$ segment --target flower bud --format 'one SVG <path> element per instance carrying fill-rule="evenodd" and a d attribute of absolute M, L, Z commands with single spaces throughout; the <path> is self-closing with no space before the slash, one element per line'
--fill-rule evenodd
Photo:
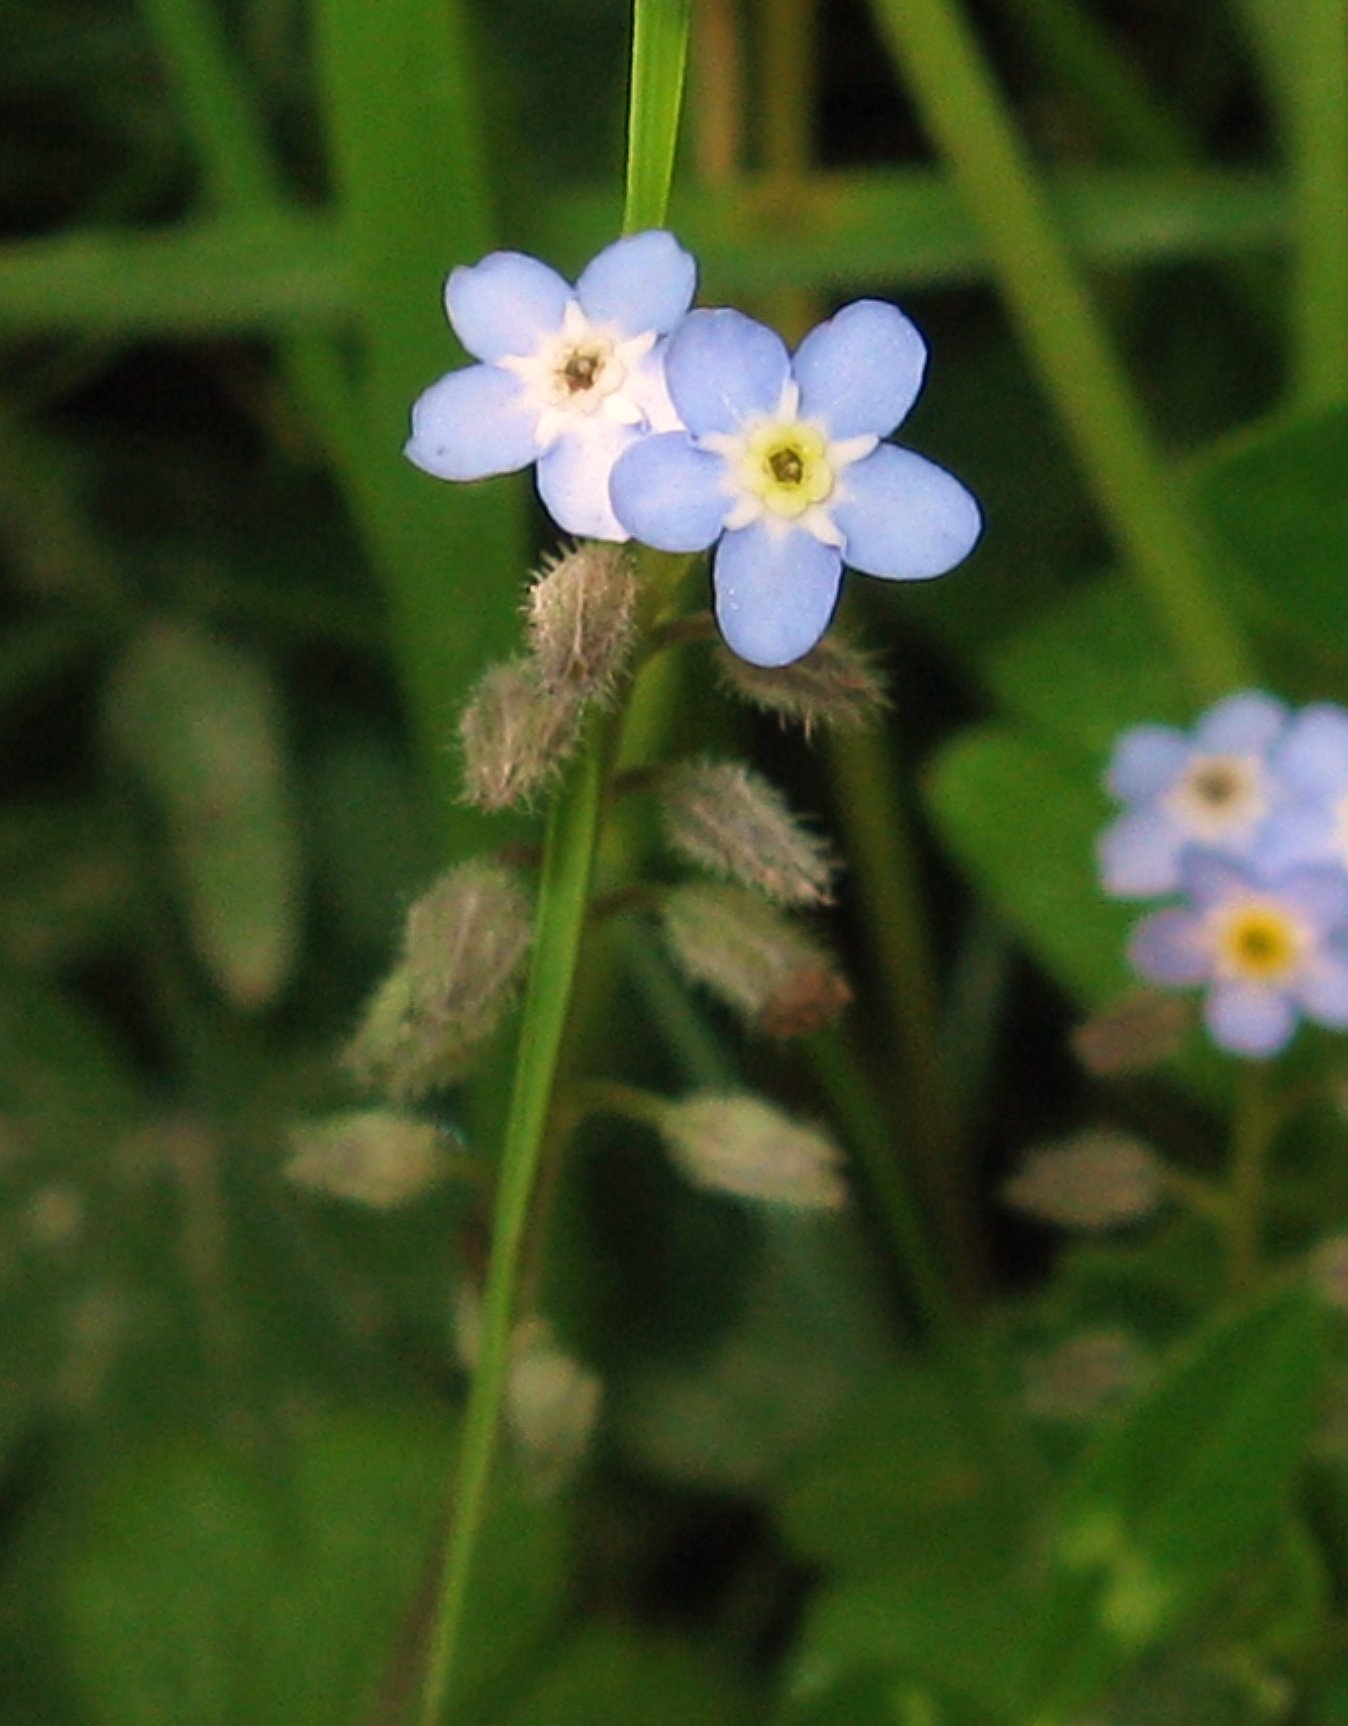
<path fill-rule="evenodd" d="M 381 1210 L 392 1210 L 423 1194 L 446 1177 L 451 1165 L 444 1135 L 431 1124 L 387 1110 L 353 1111 L 325 1120 L 302 1123 L 290 1131 L 291 1151 L 284 1170 L 287 1179 L 299 1188 Z"/>
<path fill-rule="evenodd" d="M 724 686 L 748 703 L 801 726 L 808 738 L 817 724 L 834 731 L 862 730 L 878 722 L 890 704 L 884 683 L 871 657 L 834 634 L 821 640 L 807 655 L 786 667 L 762 668 L 739 658 L 724 647 L 716 648 L 716 663 Z"/>
<path fill-rule="evenodd" d="M 412 906 L 405 923 L 403 959 L 376 992 L 345 1055 L 345 1064 L 360 1083 L 385 1090 L 395 1101 L 411 1101 L 462 1077 L 498 1024 L 518 984 L 531 937 L 529 907 L 523 888 L 511 872 L 491 861 L 476 860 L 451 870 Z"/>
<path fill-rule="evenodd" d="M 1046 1419 L 1073 1422 L 1088 1421 L 1103 1414 L 1141 1389 L 1149 1372 L 1146 1357 L 1132 1336 L 1122 1329 L 1107 1327 L 1081 1333 L 1024 1362 L 1023 1401 L 1028 1413 Z"/>
<path fill-rule="evenodd" d="M 1038 1148 L 1027 1156 L 1019 1172 L 1002 1185 L 1003 1200 L 1016 1209 L 1057 1226 L 1087 1230 L 1106 1230 L 1142 1220 L 1155 1210 L 1161 1199 L 1161 1163 L 1144 1142 L 1123 1132 L 1102 1129 L 1080 1133 L 1058 1144 Z"/>
<path fill-rule="evenodd" d="M 1117 1077 L 1150 1070 L 1179 1051 L 1188 1035 L 1193 1019 L 1193 1003 L 1181 997 L 1157 990 L 1134 990 L 1074 1029 L 1071 1040 L 1073 1051 L 1085 1070 L 1099 1077 Z"/>
<path fill-rule="evenodd" d="M 529 590 L 526 609 L 530 645 L 537 674 L 544 684 L 571 693 L 578 702 L 609 699 L 634 645 L 637 588 L 629 552 L 618 544 L 586 541 L 544 566 Z"/>
<path fill-rule="evenodd" d="M 459 734 L 464 764 L 464 799 L 489 812 L 529 806 L 554 779 L 576 746 L 581 702 L 574 688 L 543 680 L 533 659 L 519 659 L 495 665 L 480 679 L 460 719 Z"/>
<path fill-rule="evenodd" d="M 836 865 L 827 844 L 795 819 L 779 792 L 759 774 L 735 762 L 694 761 L 674 767 L 661 782 L 661 798 L 670 842 L 693 863 L 741 883 L 784 905 L 827 902 Z"/>
<path fill-rule="evenodd" d="M 675 888 L 664 901 L 663 920 L 666 939 L 678 963 L 691 980 L 704 984 L 768 1035 L 783 1038 L 804 1035 L 834 1020 L 852 996 L 849 988 L 830 955 L 794 922 L 756 896 L 734 887 L 696 884 Z"/>
<path fill-rule="evenodd" d="M 843 1154 L 821 1129 L 806 1125 L 750 1095 L 701 1093 L 667 1105 L 660 1113 L 659 1130 L 673 1159 L 696 1186 L 730 1195 L 800 1209 L 836 1209 L 846 1201 L 846 1188 L 839 1171 Z"/>

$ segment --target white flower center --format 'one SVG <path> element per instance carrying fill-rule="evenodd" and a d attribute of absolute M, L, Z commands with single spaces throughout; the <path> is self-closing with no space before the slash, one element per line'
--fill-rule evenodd
<path fill-rule="evenodd" d="M 641 366 L 658 339 L 653 331 L 624 339 L 612 324 L 591 324 L 575 300 L 567 303 L 561 327 L 542 336 L 532 355 L 505 356 L 496 363 L 521 378 L 538 418 L 536 437 L 541 450 L 550 447 L 565 430 L 579 427 L 595 416 L 630 425 L 642 424 L 648 416 L 644 398 L 649 392 L 649 379 L 642 377 Z"/>
<path fill-rule="evenodd" d="M 1205 919 L 1205 932 L 1214 957 L 1216 974 L 1223 979 L 1268 986 L 1286 985 L 1299 972 L 1314 949 L 1313 932 L 1277 900 L 1253 897 L 1238 899 L 1215 908 Z"/>
<path fill-rule="evenodd" d="M 1188 836 L 1213 843 L 1250 830 L 1267 814 L 1268 802 L 1260 757 L 1253 755 L 1218 754 L 1193 756 L 1178 781 L 1164 797 L 1164 805 Z"/>
<path fill-rule="evenodd" d="M 830 512 L 845 494 L 840 482 L 846 468 L 875 449 L 879 439 L 870 435 L 831 441 L 819 423 L 799 418 L 799 391 L 795 383 L 786 384 L 776 414 L 749 419 L 737 433 L 704 434 L 698 444 L 723 459 L 722 485 L 731 500 L 724 526 L 730 531 L 762 521 L 775 532 L 800 527 L 822 542 L 842 550 L 845 541 Z"/>

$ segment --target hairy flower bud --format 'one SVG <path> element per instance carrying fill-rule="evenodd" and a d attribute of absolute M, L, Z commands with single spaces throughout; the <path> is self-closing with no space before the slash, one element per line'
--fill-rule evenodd
<path fill-rule="evenodd" d="M 1105 1230 L 1137 1222 L 1153 1212 L 1161 1200 L 1161 1164 L 1153 1151 L 1139 1139 L 1119 1131 L 1103 1129 L 1083 1132 L 1057 1144 L 1040 1147 L 1027 1156 L 1019 1172 L 1003 1184 L 1003 1199 L 1017 1210 L 1058 1226 L 1086 1230 Z"/>
<path fill-rule="evenodd" d="M 1024 1403 L 1028 1412 L 1041 1418 L 1072 1422 L 1088 1421 L 1102 1415 L 1137 1392 L 1144 1385 L 1149 1367 L 1145 1356 L 1132 1336 L 1120 1328 L 1099 1328 L 1070 1337 L 1048 1351 L 1026 1361 L 1024 1369 Z"/>
<path fill-rule="evenodd" d="M 451 870 L 411 907 L 405 924 L 402 960 L 376 992 L 345 1055 L 346 1066 L 360 1082 L 386 1091 L 395 1101 L 410 1101 L 463 1076 L 501 1019 L 517 985 L 531 936 L 528 898 L 513 873 L 493 861 L 476 860 Z"/>
<path fill-rule="evenodd" d="M 1072 1050 L 1084 1068 L 1098 1077 L 1117 1077 L 1150 1070 L 1177 1052 L 1185 1041 L 1193 1021 L 1193 1002 L 1160 990 L 1135 990 L 1076 1027 L 1072 1034 Z"/>
<path fill-rule="evenodd" d="M 843 1154 L 821 1129 L 797 1121 L 751 1095 L 702 1093 L 667 1105 L 659 1115 L 659 1129 L 674 1160 L 694 1185 L 734 1196 L 801 1209 L 836 1209 L 846 1201 L 846 1188 L 839 1171 Z"/>
<path fill-rule="evenodd" d="M 631 652 L 635 637 L 636 583 L 630 555 L 624 546 L 587 540 L 544 566 L 527 593 L 527 625 L 534 664 L 541 682 L 571 693 L 580 702 L 608 700 Z"/>
<path fill-rule="evenodd" d="M 661 783 L 661 798 L 670 842 L 693 863 L 738 882 L 784 904 L 814 904 L 828 901 L 836 865 L 827 843 L 802 825 L 789 809 L 779 791 L 749 767 L 733 762 L 693 761 L 673 768 Z"/>
<path fill-rule="evenodd" d="M 528 806 L 551 783 L 573 752 L 577 741 L 581 701 L 576 689 L 543 679 L 533 659 L 507 661 L 490 668 L 479 681 L 460 719 L 459 735 L 464 765 L 464 796 L 467 802 L 490 812 Z"/>
<path fill-rule="evenodd" d="M 835 635 L 824 638 L 804 658 L 781 668 L 764 668 L 749 663 L 720 646 L 716 651 L 716 663 L 724 686 L 747 703 L 800 725 L 808 738 L 816 724 L 835 731 L 855 731 L 878 723 L 889 703 L 884 683 L 870 656 Z"/>
<path fill-rule="evenodd" d="M 382 1210 L 394 1209 L 421 1195 L 446 1177 L 451 1165 L 444 1134 L 429 1123 L 388 1110 L 366 1110 L 296 1125 L 289 1134 L 291 1151 L 283 1172 L 291 1183 L 306 1190 Z"/>
<path fill-rule="evenodd" d="M 796 924 L 757 896 L 734 887 L 697 884 L 674 888 L 663 904 L 665 937 L 680 967 L 693 980 L 707 986 L 769 1036 L 782 1037 L 802 1036 L 833 1020 L 850 999 L 851 991 L 829 954 Z"/>

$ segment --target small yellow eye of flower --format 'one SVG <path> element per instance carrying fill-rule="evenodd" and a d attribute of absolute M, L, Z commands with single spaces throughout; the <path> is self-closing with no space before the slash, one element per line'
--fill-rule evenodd
<path fill-rule="evenodd" d="M 1296 968 L 1305 944 L 1304 932 L 1276 905 L 1255 903 L 1235 907 L 1225 920 L 1219 935 L 1217 956 L 1219 970 L 1226 975 L 1257 983 L 1270 983 L 1284 980 Z"/>
<path fill-rule="evenodd" d="M 746 489 L 761 499 L 769 510 L 788 519 L 797 518 L 832 494 L 835 482 L 823 433 L 809 424 L 767 424 L 754 431 L 746 440 L 739 478 Z"/>
<path fill-rule="evenodd" d="M 1236 755 L 1197 756 L 1166 798 L 1170 811 L 1193 837 L 1216 841 L 1257 822 L 1268 811 L 1261 766 L 1256 757 Z"/>
<path fill-rule="evenodd" d="M 1191 788 L 1196 799 L 1217 809 L 1229 804 L 1235 799 L 1241 788 L 1241 778 L 1230 761 L 1215 760 L 1202 766 L 1194 774 Z"/>
<path fill-rule="evenodd" d="M 558 380 L 572 396 L 592 389 L 606 362 L 606 356 L 596 348 L 586 349 L 576 348 L 567 355 L 558 370 Z"/>

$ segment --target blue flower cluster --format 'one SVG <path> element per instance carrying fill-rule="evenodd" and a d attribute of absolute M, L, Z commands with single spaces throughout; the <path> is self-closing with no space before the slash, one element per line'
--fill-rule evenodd
<path fill-rule="evenodd" d="M 1206 988 L 1204 1015 L 1213 1040 L 1231 1052 L 1260 1059 L 1274 1055 L 1288 1043 L 1301 1016 L 1335 1029 L 1348 1029 L 1348 710 L 1322 703 L 1294 712 L 1263 692 L 1243 692 L 1221 700 L 1187 734 L 1167 726 L 1139 725 L 1118 738 L 1107 774 L 1108 788 L 1125 807 L 1100 838 L 1099 861 L 1105 891 L 1120 899 L 1177 895 L 1181 902 L 1147 915 L 1134 930 L 1128 953 L 1133 966 L 1148 982 Z"/>
<path fill-rule="evenodd" d="M 837 602 L 844 566 L 892 580 L 926 579 L 946 572 L 967 557 L 982 529 L 977 503 L 959 481 L 932 462 L 884 440 L 907 415 L 921 387 L 927 350 L 914 325 L 892 305 L 872 300 L 856 301 L 810 333 L 792 356 L 776 333 L 734 310 L 692 310 L 696 263 L 669 233 L 655 230 L 624 237 L 598 254 L 572 285 L 537 259 L 506 251 L 453 271 L 445 288 L 448 320 L 476 362 L 439 380 L 415 403 L 408 458 L 438 478 L 470 481 L 535 465 L 540 499 L 563 531 L 681 553 L 713 549 L 716 618 L 730 649 L 757 666 L 782 666 L 807 654 L 825 632 Z"/>

